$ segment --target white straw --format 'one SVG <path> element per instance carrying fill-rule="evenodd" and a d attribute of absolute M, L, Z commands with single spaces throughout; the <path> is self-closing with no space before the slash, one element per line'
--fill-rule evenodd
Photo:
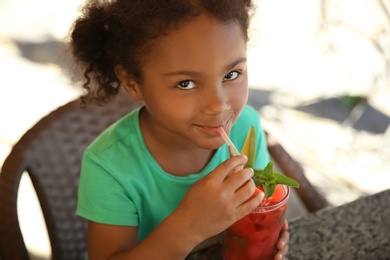
<path fill-rule="evenodd" d="M 226 144 L 230 147 L 231 147 L 231 152 L 233 156 L 235 156 L 240 155 L 240 154 L 237 149 L 234 145 L 229 137 L 224 130 L 223 127 L 219 127 L 218 130 L 218 132 L 224 140 Z"/>

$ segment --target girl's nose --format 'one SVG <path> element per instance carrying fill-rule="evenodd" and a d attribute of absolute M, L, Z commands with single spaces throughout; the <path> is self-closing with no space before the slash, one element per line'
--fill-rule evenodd
<path fill-rule="evenodd" d="M 226 90 L 224 90 L 223 86 L 219 86 L 210 90 L 205 93 L 203 101 L 205 105 L 203 111 L 206 114 L 218 114 L 230 109 L 229 96 Z"/>

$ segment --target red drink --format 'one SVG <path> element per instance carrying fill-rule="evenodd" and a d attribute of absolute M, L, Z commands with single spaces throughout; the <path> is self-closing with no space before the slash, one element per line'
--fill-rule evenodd
<path fill-rule="evenodd" d="M 225 231 L 223 235 L 224 249 L 224 260 L 250 260 L 259 259 L 264 260 L 269 259 L 273 259 L 277 252 L 276 246 L 285 218 L 285 216 L 289 194 L 289 188 L 284 185 L 277 185 L 274 193 L 270 198 L 264 199 L 260 205 L 252 212 L 235 223 Z"/>

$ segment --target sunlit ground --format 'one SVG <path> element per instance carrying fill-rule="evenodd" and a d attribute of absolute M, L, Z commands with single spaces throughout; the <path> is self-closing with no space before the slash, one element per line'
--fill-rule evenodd
<path fill-rule="evenodd" d="M 273 133 L 293 156 L 304 165 L 308 177 L 333 205 L 339 205 L 365 195 L 390 188 L 390 132 L 388 127 L 378 134 L 353 128 L 354 118 L 341 122 L 300 111 L 296 108 L 323 99 L 347 94 L 368 96 L 369 105 L 385 115 L 390 116 L 390 79 L 388 66 L 390 45 L 390 22 L 375 0 L 340 0 L 327 12 L 330 23 L 320 31 L 320 0 L 260 0 L 258 14 L 253 25 L 252 36 L 248 52 L 250 87 L 270 93 L 267 105 L 259 108 L 265 127 Z M 37 63 L 25 57 L 16 43 L 40 43 L 64 39 L 71 22 L 76 16 L 80 0 L 65 1 L 45 0 L 2 0 L 0 4 L 0 75 L 2 79 L 0 101 L 0 162 L 4 159 L 24 132 L 48 112 L 78 96 L 79 91 L 55 64 Z M 21 223 L 31 252 L 38 256 L 48 257 L 50 253 L 41 215 L 28 178 L 23 178 L 19 199 Z M 370 122 L 386 123 L 382 118 L 370 116 Z M 355 111 L 359 121 L 359 112 L 364 113 L 368 108 Z M 389 10 L 389 1 L 383 1 Z"/>

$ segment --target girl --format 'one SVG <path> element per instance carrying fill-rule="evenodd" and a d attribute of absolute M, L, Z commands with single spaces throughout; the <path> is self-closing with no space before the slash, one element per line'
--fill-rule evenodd
<path fill-rule="evenodd" d="M 84 152 L 79 188 L 79 198 L 77 214 L 88 220 L 88 254 L 90 259 L 183 259 L 200 243 L 222 232 L 233 223 L 253 210 L 262 201 L 263 193 L 250 198 L 256 188 L 252 180 L 253 170 L 248 168 L 242 169 L 247 159 L 244 155 L 229 158 L 228 149 L 216 130 L 222 126 L 238 147 L 242 147 L 250 126 L 255 124 L 258 138 L 256 168 L 264 168 L 269 160 L 264 135 L 257 112 L 246 105 L 248 97 L 248 87 L 246 53 L 249 19 L 253 4 L 248 0 L 119 0 L 108 1 L 90 0 L 84 7 L 82 16 L 76 20 L 71 32 L 71 46 L 74 57 L 85 69 L 86 82 L 83 86 L 89 92 L 84 98 L 84 103 L 91 99 L 103 103 L 116 95 L 121 86 L 133 100 L 144 102 L 141 107 L 133 111 L 103 132 Z M 283 258 L 287 253 L 288 233 L 286 224 L 279 241 L 277 259 Z"/>

